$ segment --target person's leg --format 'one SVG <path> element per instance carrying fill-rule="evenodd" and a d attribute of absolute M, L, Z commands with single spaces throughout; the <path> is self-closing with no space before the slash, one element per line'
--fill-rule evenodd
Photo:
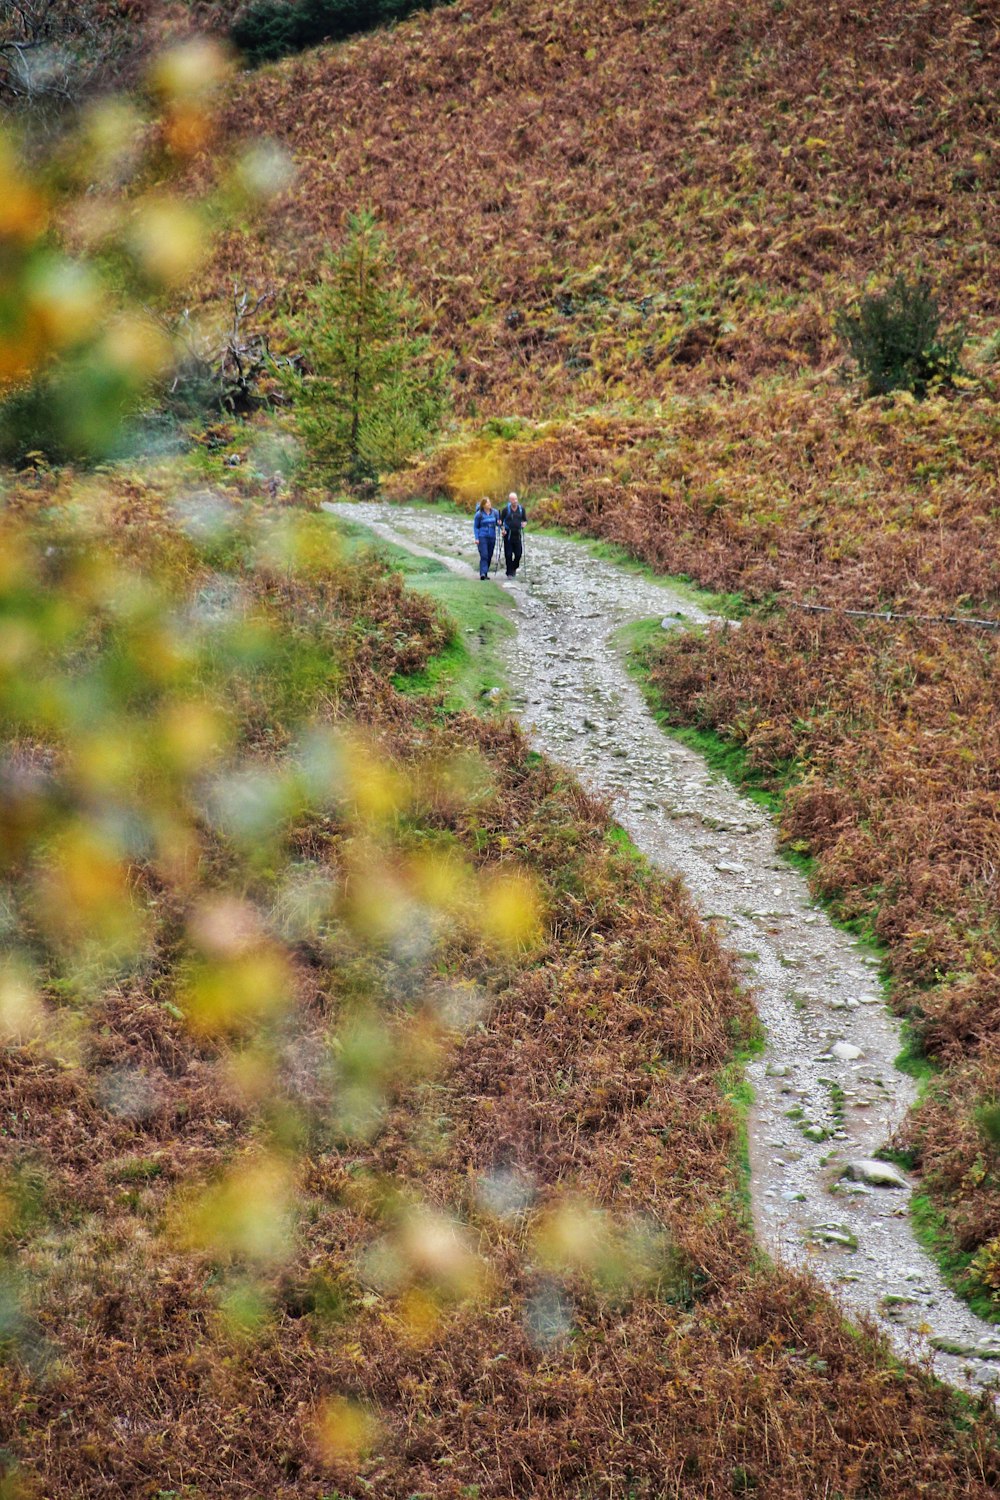
<path fill-rule="evenodd" d="M 513 575 L 516 565 L 512 563 L 512 553 L 514 544 L 514 540 L 510 534 L 505 534 L 503 540 L 503 544 L 505 563 L 505 570 L 508 577 Z"/>
<path fill-rule="evenodd" d="M 484 580 L 488 577 L 489 568 L 492 557 L 492 545 L 487 537 L 481 537 L 479 541 L 480 575 L 480 579 Z"/>
<path fill-rule="evenodd" d="M 508 562 L 508 568 L 511 573 L 515 574 L 520 564 L 522 557 L 523 548 L 521 531 L 519 530 L 513 534 L 512 541 L 512 561 Z"/>

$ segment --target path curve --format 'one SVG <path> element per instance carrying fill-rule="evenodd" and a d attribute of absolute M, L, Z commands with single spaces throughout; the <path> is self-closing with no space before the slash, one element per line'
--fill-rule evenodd
<path fill-rule="evenodd" d="M 1000 1329 L 979 1320 L 946 1286 L 934 1263 L 912 1237 L 906 1190 L 839 1179 L 847 1163 L 872 1157 L 894 1132 L 914 1099 L 914 1084 L 892 1063 L 901 1047 L 897 1022 L 884 1005 L 876 974 L 877 962 L 830 922 L 812 900 L 805 880 L 778 856 L 771 819 L 708 768 L 700 755 L 662 733 L 610 639 L 623 624 L 654 616 L 704 623 L 710 616 L 666 584 L 593 557 L 580 543 L 528 534 L 525 577 L 483 586 L 506 588 L 519 613 L 517 645 L 506 657 L 512 704 L 536 747 L 567 766 L 592 790 L 613 799 L 616 818 L 651 861 L 682 876 L 702 915 L 718 919 L 723 940 L 745 960 L 767 1036 L 766 1051 L 746 1069 L 756 1095 L 749 1126 L 753 1214 L 760 1243 L 784 1262 L 806 1267 L 849 1307 L 875 1317 L 902 1356 L 930 1358 L 938 1375 L 965 1388 L 992 1384 L 1000 1375 Z M 381 503 L 342 503 L 324 507 L 417 554 L 434 557 L 454 570 L 474 577 L 471 526 L 463 518 Z"/>

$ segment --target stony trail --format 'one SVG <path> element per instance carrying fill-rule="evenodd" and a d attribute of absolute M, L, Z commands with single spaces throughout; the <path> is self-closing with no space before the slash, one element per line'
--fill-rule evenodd
<path fill-rule="evenodd" d="M 770 817 L 709 769 L 699 755 L 660 730 L 611 640 L 618 628 L 651 616 L 697 623 L 711 618 L 671 586 L 594 557 L 578 542 L 528 535 L 525 576 L 482 584 L 506 589 L 516 602 L 517 644 L 505 654 L 512 704 L 536 747 L 567 766 L 592 790 L 613 799 L 615 816 L 647 858 L 682 877 L 703 916 L 717 920 L 724 943 L 742 956 L 767 1036 L 766 1050 L 746 1069 L 756 1097 L 749 1126 L 753 1213 L 760 1242 L 778 1259 L 807 1267 L 851 1308 L 871 1314 L 888 1332 L 900 1355 L 931 1359 L 939 1376 L 964 1387 L 983 1386 L 1000 1378 L 1000 1329 L 979 1320 L 945 1285 L 934 1263 L 913 1238 L 908 1212 L 909 1184 L 883 1185 L 870 1180 L 885 1166 L 870 1160 L 894 1132 L 914 1098 L 914 1084 L 893 1066 L 901 1045 L 898 1026 L 882 1001 L 875 960 L 833 925 L 811 899 L 806 881 L 778 855 Z M 467 519 L 380 503 L 346 503 L 326 508 L 399 545 L 474 577 L 478 569 Z"/>

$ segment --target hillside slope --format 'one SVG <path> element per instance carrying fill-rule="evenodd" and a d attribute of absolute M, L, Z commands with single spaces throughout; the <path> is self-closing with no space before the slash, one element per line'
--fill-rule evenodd
<path fill-rule="evenodd" d="M 287 1500 L 543 1497 L 850 1496 L 986 1500 L 1000 1479 L 996 1417 L 898 1361 L 873 1328 L 854 1328 L 809 1278 L 762 1263 L 747 1228 L 741 1190 L 738 1048 L 754 1021 L 733 965 L 678 885 L 643 866 L 613 833 L 605 809 L 527 747 L 517 728 L 397 693 L 389 680 L 421 668 L 444 640 L 440 616 L 370 561 L 318 555 L 300 575 L 284 553 L 192 542 L 185 508 L 161 473 L 107 476 L 90 535 L 113 606 L 170 584 L 171 622 L 207 634 L 211 655 L 170 658 L 140 616 L 142 661 L 177 662 L 196 705 L 232 712 L 233 739 L 257 785 L 286 776 L 304 734 L 361 724 L 369 749 L 330 798 L 321 760 L 312 773 L 321 804 L 270 802 L 271 836 L 255 820 L 241 861 L 238 828 L 202 814 L 203 757 L 193 760 L 193 858 L 132 857 L 130 883 L 146 896 L 142 952 L 80 996 L 55 910 L 31 899 L 43 848 L 4 871 L 10 923 L 39 980 L 39 1007 L 0 1054 L 2 1129 L 0 1488 L 5 1497 Z M 32 480 L 8 493 L 6 520 L 23 573 L 3 580 L 8 619 L 57 573 L 76 494 L 72 479 Z M 47 763 L 66 796 L 83 782 L 98 813 L 123 761 L 22 739 L 7 776 Z M 501 943 L 489 911 L 514 870 L 537 890 L 539 922 L 530 944 Z M 113 629 L 46 655 L 50 673 L 120 672 L 129 659 Z M 256 604 L 289 648 L 273 659 L 251 646 L 227 656 L 225 603 Z M 241 984 L 280 954 L 284 968 L 278 1009 L 241 1011 Z M 259 518 L 265 497 L 220 482 L 212 500 Z M 169 807 L 187 816 L 184 778 L 167 783 Z M 226 989 L 198 990 L 213 953 Z M 143 672 L 138 714 L 162 709 Z M 245 776 L 232 807 L 255 807 Z"/>
<path fill-rule="evenodd" d="M 976 1255 L 978 1286 L 1000 1308 L 1000 1153 L 979 1123 L 995 1098 L 998 1069 L 1000 743 L 997 632 L 802 616 L 788 604 L 1000 618 L 1000 425 L 996 355 L 1000 330 L 1000 17 L 984 0 L 878 4 L 705 0 L 487 4 L 476 1 L 239 81 L 229 111 L 232 130 L 272 130 L 294 154 L 299 174 L 273 223 L 225 243 L 204 292 L 224 273 L 276 280 L 294 305 L 347 211 L 368 202 L 380 212 L 439 341 L 455 353 L 461 433 L 426 462 L 391 480 L 394 495 L 453 495 L 464 444 L 487 417 L 536 516 L 623 544 L 648 562 L 766 606 L 753 630 L 665 644 L 657 677 L 668 711 L 746 745 L 758 770 L 798 782 L 782 826 L 796 848 L 816 855 L 818 888 L 887 941 L 897 1007 L 913 1021 L 917 1040 L 945 1069 L 908 1138 L 963 1255 Z M 833 336 L 833 313 L 871 280 L 901 271 L 927 274 L 948 317 L 966 321 L 968 382 L 954 392 L 867 402 Z"/>
<path fill-rule="evenodd" d="M 924 265 L 952 315 L 967 316 L 974 335 L 997 327 L 1000 287 L 990 273 L 997 243 L 1000 158 L 996 107 L 1000 77 L 996 12 L 986 3 L 881 3 L 874 15 L 843 0 L 819 4 L 718 0 L 517 0 L 502 7 L 470 0 L 340 49 L 322 49 L 240 81 L 228 117 L 234 132 L 273 134 L 294 153 L 299 177 L 265 236 L 227 242 L 219 265 L 296 287 L 313 279 L 318 254 L 353 208 L 372 205 L 387 224 L 407 274 L 428 303 L 438 336 L 456 351 L 468 407 L 541 416 L 603 400 L 646 399 L 723 382 L 741 387 L 765 372 L 823 368 L 835 354 L 828 315 L 871 272 Z"/>
<path fill-rule="evenodd" d="M 294 155 L 297 178 L 266 225 L 226 237 L 201 292 L 210 297 L 232 276 L 276 284 L 294 308 L 348 212 L 369 203 L 383 219 L 405 275 L 422 297 L 435 339 L 454 354 L 459 417 L 525 417 L 513 455 L 523 481 L 551 518 L 623 542 L 659 566 L 758 597 L 778 588 L 811 586 L 838 602 L 988 600 L 1000 595 L 995 367 L 1000 285 L 992 272 L 1000 249 L 1000 34 L 995 10 L 985 4 L 881 4 L 876 22 L 843 0 L 820 6 L 686 0 L 666 7 L 643 0 L 556 4 L 525 0 L 505 7 L 449 7 L 341 48 L 324 48 L 238 80 L 226 119 L 235 136 L 271 133 Z M 859 417 L 832 326 L 834 312 L 872 277 L 920 267 L 936 287 L 947 316 L 966 321 L 976 387 L 954 400 Z M 449 455 L 400 482 L 399 493 L 449 490 Z"/>

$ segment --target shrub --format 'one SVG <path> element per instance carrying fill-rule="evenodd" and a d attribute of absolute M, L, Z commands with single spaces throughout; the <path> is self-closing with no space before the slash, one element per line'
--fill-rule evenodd
<path fill-rule="evenodd" d="M 439 0 L 253 0 L 236 16 L 229 35 L 251 63 L 256 64 L 273 60 L 323 41 L 338 40 L 402 19 L 414 10 L 429 8 Z"/>
<path fill-rule="evenodd" d="M 901 273 L 884 293 L 864 295 L 856 314 L 842 308 L 835 321 L 837 333 L 847 345 L 867 383 L 868 393 L 873 396 L 901 389 L 922 397 L 932 382 L 950 383 L 961 369 L 960 358 L 965 332 L 961 324 L 942 330 L 940 311 L 925 279 L 910 282 Z"/>
<path fill-rule="evenodd" d="M 140 411 L 142 393 L 129 388 L 128 382 L 109 371 L 97 372 L 79 363 L 56 366 L 0 397 L 0 463 L 19 467 L 41 454 L 49 465 L 113 457 L 128 446 L 130 422 Z"/>

